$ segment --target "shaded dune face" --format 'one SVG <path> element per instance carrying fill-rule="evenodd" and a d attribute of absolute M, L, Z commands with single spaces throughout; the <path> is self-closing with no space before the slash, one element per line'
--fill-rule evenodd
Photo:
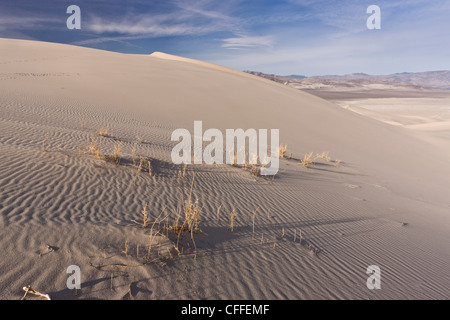
<path fill-rule="evenodd" d="M 79 264 L 84 273 L 80 298 L 199 299 L 254 299 L 445 298 L 448 288 L 447 268 L 449 259 L 447 247 L 449 156 L 410 132 L 351 112 L 305 92 L 221 66 L 159 53 L 148 55 L 129 55 L 58 44 L 5 39 L 0 39 L 0 205 L 0 251 L 5 253 L 0 266 L 5 272 L 0 278 L 5 288 L 0 297 L 12 298 L 23 295 L 17 289 L 31 282 L 38 290 L 60 298 L 73 298 L 73 293 L 65 288 L 66 266 Z M 193 133 L 194 121 L 201 121 L 205 129 L 279 129 L 281 145 L 288 145 L 276 177 L 268 179 L 252 174 L 251 169 L 228 165 L 194 165 L 187 168 L 171 163 L 172 131 L 182 127 Z M 185 254 L 176 258 L 177 237 L 155 238 L 153 254 L 157 263 L 115 273 L 114 267 L 100 268 L 91 267 L 115 263 L 132 266 L 142 262 L 149 245 L 149 228 L 143 228 L 144 216 L 151 223 L 163 212 L 172 218 L 192 195 L 192 211 L 201 208 L 201 230 L 194 245 L 187 236 L 183 240 Z M 372 264 L 381 265 L 383 290 L 367 291 L 365 269 Z M 305 156 L 312 152 L 311 165 L 303 166 Z M 58 249 L 47 254 L 46 243 Z"/>

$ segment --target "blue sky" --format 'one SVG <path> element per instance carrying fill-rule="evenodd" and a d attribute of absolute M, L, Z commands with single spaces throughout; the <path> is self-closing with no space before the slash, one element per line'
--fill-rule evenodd
<path fill-rule="evenodd" d="M 342 74 L 361 72 L 372 74 L 382 74 L 450 69 L 450 0 L 411 0 L 405 1 L 389 0 L 342 0 L 338 1 L 320 0 L 227 0 L 223 1 L 201 0 L 91 0 L 85 1 L 69 0 L 0 0 L 0 37 L 48 41 L 89 47 L 126 53 L 148 54 L 157 51 L 213 62 L 240 70 L 251 70 L 282 75 L 297 74 L 307 75 Z M 66 26 L 67 15 L 66 10 L 69 5 L 78 5 L 81 9 L 81 30 L 68 30 Z M 370 14 L 366 13 L 367 7 L 374 4 L 381 8 L 381 30 L 367 30 L 366 21 Z"/>

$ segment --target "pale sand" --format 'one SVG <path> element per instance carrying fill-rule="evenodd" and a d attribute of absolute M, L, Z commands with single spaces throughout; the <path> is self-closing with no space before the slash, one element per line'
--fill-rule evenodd
<path fill-rule="evenodd" d="M 70 46 L 29 41 L 0 39 L 0 221 L 0 278 L 2 299 L 21 299 L 26 284 L 57 299 L 130 299 L 145 299 L 447 299 L 449 294 L 449 209 L 450 154 L 437 145 L 420 137 L 418 131 L 388 124 L 355 113 L 299 90 L 206 63 L 160 59 L 161 55 L 128 55 Z M 330 158 L 342 161 L 339 167 L 322 159 L 306 170 L 295 159 L 282 160 L 279 174 L 272 180 L 254 176 L 247 171 L 227 165 L 216 166 L 198 165 L 188 167 L 185 179 L 178 178 L 180 167 L 170 164 L 171 134 L 175 128 L 186 128 L 193 132 L 193 120 L 203 120 L 204 128 L 255 128 L 280 129 L 280 142 L 286 143 L 294 158 L 301 158 L 305 153 L 329 151 Z M 194 236 L 198 254 L 194 262 L 193 243 L 185 236 L 183 254 L 177 258 L 173 249 L 175 238 L 160 237 L 153 247 L 151 264 L 142 265 L 150 231 L 137 225 L 142 219 L 141 212 L 146 201 L 152 222 L 166 206 L 166 213 L 174 213 L 188 195 L 194 171 L 193 197 L 202 205 L 201 233 Z M 107 125 L 113 137 L 98 138 L 102 151 L 111 155 L 116 142 L 122 141 L 121 165 L 99 160 L 84 151 L 94 133 Z M 135 184 L 136 167 L 129 161 L 135 139 L 141 140 L 136 154 L 153 158 L 156 176 L 141 172 Z M 66 288 L 66 268 L 71 265 L 81 266 L 82 288 L 76 293 Z M 368 290 L 366 268 L 377 264 L 381 269 L 382 290 Z M 237 212 L 234 232 L 229 231 L 229 214 L 235 207 Z M 259 207 L 255 220 L 255 233 L 252 241 L 252 211 Z M 119 265 L 130 267 L 109 266 L 98 269 L 92 265 Z M 46 254 L 46 244 L 56 248 Z M 218 222 L 216 215 L 218 206 L 222 206 Z M 315 255 L 307 246 L 320 250 Z M 304 242 L 298 243 L 301 229 Z M 123 253 L 126 241 L 129 255 Z"/>
<path fill-rule="evenodd" d="M 450 153 L 450 91 L 445 95 L 441 92 L 432 97 L 433 92 L 423 92 L 421 97 L 409 98 L 374 98 L 343 100 L 332 100 L 337 104 L 346 109 L 382 122 L 414 131 L 416 135 L 419 139 L 423 139 L 439 148 L 442 153 Z"/>

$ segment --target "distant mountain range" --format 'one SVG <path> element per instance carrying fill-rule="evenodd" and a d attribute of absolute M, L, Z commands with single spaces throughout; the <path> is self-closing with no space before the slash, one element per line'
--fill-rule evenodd
<path fill-rule="evenodd" d="M 306 76 L 302 75 L 286 75 L 288 76 L 283 76 L 281 77 L 296 79 L 303 79 L 307 78 Z"/>
<path fill-rule="evenodd" d="M 313 89 L 322 89 L 340 87 L 346 87 L 351 88 L 356 86 L 369 85 L 386 85 L 416 88 L 450 89 L 450 71 L 444 70 L 442 71 L 433 71 L 412 73 L 408 72 L 385 75 L 370 75 L 362 73 L 356 73 L 345 75 L 331 75 L 307 77 L 300 75 L 281 76 L 272 74 L 265 74 L 260 72 L 250 71 L 245 72 L 266 78 L 281 83 L 293 85 L 298 88 Z"/>

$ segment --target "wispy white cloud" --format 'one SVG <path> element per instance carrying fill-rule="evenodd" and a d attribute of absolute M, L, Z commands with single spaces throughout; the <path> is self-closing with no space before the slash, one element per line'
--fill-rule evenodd
<path fill-rule="evenodd" d="M 219 31 L 229 31 L 233 32 L 239 24 L 240 19 L 231 16 L 220 6 L 216 5 L 214 9 L 211 9 L 213 2 L 209 0 L 197 1 L 186 1 L 175 1 L 169 10 L 165 12 L 138 14 L 126 14 L 123 18 L 114 20 L 106 19 L 96 16 L 91 16 L 87 24 L 88 30 L 98 34 L 105 33 L 115 33 L 127 35 L 133 35 L 144 34 L 157 37 L 161 36 L 184 35 L 202 34 Z"/>
<path fill-rule="evenodd" d="M 229 9 L 233 1 L 226 1 L 223 3 L 219 3 L 216 1 L 205 0 L 201 1 L 198 0 L 194 1 L 177 1 L 176 4 L 178 8 L 185 12 L 188 12 L 200 16 L 218 21 L 236 22 L 239 19 L 232 17 L 229 13 Z"/>
<path fill-rule="evenodd" d="M 110 33 L 114 33 L 126 35 L 145 35 L 149 37 L 153 36 L 154 37 L 180 35 L 187 35 L 203 33 L 213 30 L 213 29 L 206 26 L 197 26 L 186 23 L 176 23 L 156 22 L 157 19 L 143 16 L 145 17 L 130 19 L 125 19 L 119 22 L 113 22 L 99 18 L 93 18 L 87 25 L 88 30 L 98 34 Z"/>
<path fill-rule="evenodd" d="M 100 37 L 77 41 L 72 42 L 71 44 L 80 46 L 91 45 L 99 44 L 107 42 L 116 42 L 126 44 L 127 46 L 131 45 L 129 41 L 143 39 L 150 37 L 146 35 L 138 35 L 136 36 L 124 36 Z"/>
<path fill-rule="evenodd" d="M 222 47 L 231 49 L 242 48 L 268 47 L 272 47 L 275 39 L 271 36 L 241 36 L 239 37 L 228 38 L 222 40 L 223 42 Z"/>
<path fill-rule="evenodd" d="M 47 16 L 39 17 L 34 16 L 29 17 L 5 16 L 0 16 L 0 30 L 15 30 L 38 29 L 46 29 L 50 28 L 49 24 L 60 23 L 66 21 L 64 20 L 58 19 Z"/>

